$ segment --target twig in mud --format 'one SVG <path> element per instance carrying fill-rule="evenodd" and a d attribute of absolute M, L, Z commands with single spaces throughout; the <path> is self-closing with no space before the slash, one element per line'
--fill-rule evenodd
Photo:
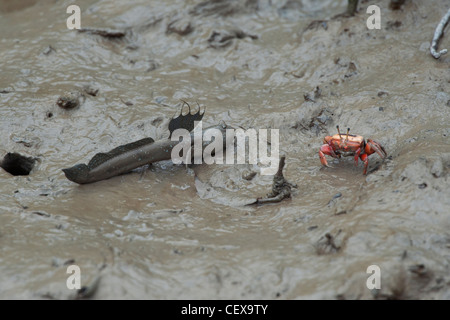
<path fill-rule="evenodd" d="M 282 172 L 285 165 L 285 156 L 283 155 L 280 159 L 278 170 L 274 177 L 273 181 L 272 192 L 268 194 L 265 198 L 259 198 L 254 202 L 250 204 L 257 204 L 272 203 L 281 202 L 283 199 L 291 197 L 291 187 L 297 188 L 297 186 L 288 182 L 284 177 Z"/>
<path fill-rule="evenodd" d="M 105 38 L 120 38 L 125 37 L 126 33 L 125 31 L 109 29 L 101 29 L 87 28 L 83 28 L 78 30 L 78 32 L 82 33 L 86 33 L 101 36 Z"/>
<path fill-rule="evenodd" d="M 440 38 L 442 37 L 444 28 L 448 23 L 450 19 L 450 8 L 439 23 L 436 28 L 430 48 L 431 55 L 436 59 L 439 59 L 441 55 L 442 55 L 448 52 L 448 50 L 446 49 L 440 50 L 438 53 L 437 49 L 438 43 Z"/>

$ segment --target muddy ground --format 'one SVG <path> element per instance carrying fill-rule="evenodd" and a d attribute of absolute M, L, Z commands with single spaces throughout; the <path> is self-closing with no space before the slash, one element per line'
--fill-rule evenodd
<path fill-rule="evenodd" d="M 390 11 L 387 0 L 360 1 L 359 12 L 353 17 L 331 18 L 346 10 L 346 1 L 151 1 L 76 1 L 81 9 L 81 26 L 95 32 L 78 32 L 66 28 L 67 8 L 72 1 L 0 1 L 0 157 L 13 152 L 37 159 L 30 175 L 14 176 L 0 168 L 0 299 L 73 299 L 77 292 L 66 287 L 68 265 L 80 266 L 82 286 L 93 287 L 90 298 L 107 299 L 450 299 L 450 214 L 449 181 L 450 153 L 450 53 L 435 61 L 428 51 L 435 27 L 450 6 L 447 0 L 407 0 L 401 10 Z M 66 179 L 61 169 L 89 161 L 93 155 L 145 137 L 166 138 L 168 120 L 179 111 L 181 99 L 207 107 L 203 125 L 213 125 L 222 120 L 231 125 L 247 128 L 280 130 L 280 150 L 286 154 L 285 176 L 298 185 L 289 199 L 277 204 L 250 207 L 241 205 L 241 199 L 261 197 L 271 189 L 272 177 L 260 175 L 258 165 L 198 165 L 190 168 L 167 161 L 124 175 L 88 185 L 78 185 Z M 332 168 L 322 168 L 317 154 L 325 135 L 336 133 L 336 125 L 380 142 L 389 155 L 383 162 L 377 154 L 371 155 L 368 176 L 362 175 L 362 164 L 355 168 L 352 158 L 329 159 Z M 366 8 L 373 3 L 381 8 L 381 30 L 368 30 Z M 368 265 L 380 266 L 381 290 L 369 290 L 366 285 Z M 60 97 L 75 97 L 79 104 L 64 110 Z M 440 42 L 440 48 L 450 48 L 448 35 Z M 250 181 L 242 178 L 253 171 L 258 173 Z"/>

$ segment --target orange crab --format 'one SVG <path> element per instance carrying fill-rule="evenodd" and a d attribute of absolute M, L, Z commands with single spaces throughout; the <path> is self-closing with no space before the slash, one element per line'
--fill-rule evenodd
<path fill-rule="evenodd" d="M 364 169 L 363 174 L 367 174 L 368 162 L 368 156 L 376 152 L 383 160 L 387 155 L 385 149 L 377 142 L 371 139 L 367 139 L 367 143 L 362 136 L 349 134 L 350 128 L 347 129 L 347 133 L 345 137 L 342 136 L 339 129 L 339 126 L 337 126 L 338 133 L 333 136 L 326 136 L 324 139 L 324 145 L 321 146 L 319 153 L 320 160 L 323 165 L 329 167 L 325 155 L 328 155 L 337 158 L 350 156 L 354 156 L 355 164 L 358 165 L 358 157 L 364 162 Z"/>

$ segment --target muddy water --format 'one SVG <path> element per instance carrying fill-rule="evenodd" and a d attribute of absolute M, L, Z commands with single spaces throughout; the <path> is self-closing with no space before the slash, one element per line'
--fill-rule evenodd
<path fill-rule="evenodd" d="M 79 1 L 82 28 L 100 28 L 125 32 L 122 38 L 110 38 L 66 29 L 68 2 L 40 1 L 0 2 L 0 156 L 12 151 L 39 159 L 30 176 L 12 176 L 0 168 L 0 298 L 67 299 L 75 295 L 66 285 L 68 264 L 80 266 L 82 286 L 90 286 L 100 278 L 94 298 L 202 299 L 206 298 L 293 299 L 450 298 L 450 202 L 449 198 L 450 134 L 450 54 L 435 61 L 427 51 L 436 25 L 448 8 L 448 1 L 435 0 L 431 6 L 419 1 L 408 1 L 402 11 L 390 11 L 386 0 L 364 2 L 355 18 L 329 19 L 346 9 L 346 1 L 229 1 L 140 1 Z M 81 187 L 67 180 L 60 169 L 87 162 L 95 154 L 144 137 L 160 138 L 168 136 L 167 121 L 179 110 L 181 98 L 207 107 L 203 125 L 213 125 L 223 120 L 234 127 L 280 129 L 280 150 L 287 155 L 285 176 L 298 185 L 290 199 L 277 204 L 254 207 L 241 206 L 242 200 L 262 196 L 271 190 L 271 177 L 256 175 L 250 182 L 241 176 L 260 169 L 252 165 L 175 166 L 169 160 L 129 174 Z M 330 162 L 332 168 L 321 168 L 317 153 L 324 135 L 335 134 L 336 125 L 381 142 L 390 156 L 383 163 L 376 154 L 370 156 L 369 174 L 363 177 L 361 164 L 356 168 L 350 158 Z M 365 9 L 370 3 L 381 6 L 382 30 L 367 30 Z M 372 293 L 366 286 L 367 266 L 378 265 L 381 269 L 381 290 Z M 59 96 L 83 93 L 79 107 L 67 111 L 55 105 Z M 242 33 L 240 38 L 226 38 L 238 28 Z M 440 48 L 450 47 L 448 36 L 441 41 Z M 317 85 L 322 94 L 313 97 Z"/>

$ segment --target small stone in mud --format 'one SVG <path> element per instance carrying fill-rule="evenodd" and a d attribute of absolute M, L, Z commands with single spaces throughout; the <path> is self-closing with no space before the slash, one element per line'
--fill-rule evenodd
<path fill-rule="evenodd" d="M 51 266 L 54 267 L 59 267 L 61 263 L 60 264 L 60 259 L 59 259 L 55 257 L 53 257 L 51 262 Z"/>
<path fill-rule="evenodd" d="M 161 116 L 159 116 L 157 117 L 151 121 L 151 125 L 155 127 L 159 126 L 164 120 L 165 119 Z"/>
<path fill-rule="evenodd" d="M 39 191 L 39 196 L 49 196 L 47 195 L 51 194 L 51 189 L 47 188 L 43 187 L 45 188 L 41 188 Z"/>
<path fill-rule="evenodd" d="M 75 259 L 68 259 L 70 260 L 67 260 L 62 264 L 66 266 L 68 265 L 71 265 L 75 263 Z"/>
<path fill-rule="evenodd" d="M 443 164 L 441 159 L 436 159 L 433 164 L 430 170 L 431 174 L 436 178 L 440 177 L 442 174 L 444 169 Z"/>
<path fill-rule="evenodd" d="M 314 20 L 303 30 L 305 31 L 314 29 L 316 30 L 320 27 L 321 27 L 325 30 L 329 29 L 328 28 L 328 22 L 325 20 Z"/>
<path fill-rule="evenodd" d="M 29 175 L 35 164 L 36 160 L 35 158 L 29 157 L 24 156 L 18 153 L 7 153 L 6 155 L 0 163 L 0 167 L 9 173 L 15 176 L 20 175 Z"/>
<path fill-rule="evenodd" d="M 304 94 L 304 100 L 306 101 L 315 102 L 309 94 Z"/>
<path fill-rule="evenodd" d="M 316 99 L 320 98 L 322 91 L 318 85 L 313 91 L 314 92 L 310 93 L 304 94 L 304 98 L 306 102 L 307 101 L 315 102 Z"/>
<path fill-rule="evenodd" d="M 166 34 L 176 33 L 181 36 L 185 36 L 193 31 L 193 28 L 189 20 L 183 19 L 176 19 L 168 24 L 166 32 Z"/>
<path fill-rule="evenodd" d="M 398 29 L 402 24 L 402 22 L 400 21 L 388 21 L 386 24 L 386 30 Z"/>
<path fill-rule="evenodd" d="M 308 227 L 307 230 L 310 231 L 311 231 L 318 228 L 318 226 L 316 225 L 315 225 Z"/>
<path fill-rule="evenodd" d="M 384 107 L 379 107 L 379 111 L 384 111 Z"/>
<path fill-rule="evenodd" d="M 31 147 L 36 143 L 38 139 L 29 139 L 27 138 L 14 135 L 12 135 L 11 140 L 15 142 L 16 143 L 24 145 L 26 147 Z"/>
<path fill-rule="evenodd" d="M 83 91 L 87 94 L 93 96 L 97 96 L 97 95 L 99 91 L 99 89 L 98 88 L 94 88 L 88 85 L 83 87 Z"/>
<path fill-rule="evenodd" d="M 64 96 L 59 97 L 56 103 L 58 106 L 64 109 L 72 109 L 78 107 L 80 104 L 80 94 L 75 94 L 71 93 L 70 95 Z"/>
<path fill-rule="evenodd" d="M 48 118 L 52 118 L 53 117 L 53 113 L 49 111 L 49 112 L 46 113 L 46 117 Z"/>
<path fill-rule="evenodd" d="M 320 111 L 322 112 L 315 118 L 321 123 L 319 124 L 325 124 L 329 123 L 330 119 L 331 120 L 333 119 L 323 111 L 325 110 Z"/>
<path fill-rule="evenodd" d="M 214 31 L 208 39 L 207 41 L 209 42 L 209 46 L 216 49 L 220 48 L 224 48 L 230 45 L 235 38 L 240 39 L 242 39 L 246 37 L 249 37 L 254 40 L 259 38 L 257 37 L 259 36 L 248 34 L 241 30 L 234 30 L 228 31 L 224 30 L 219 32 L 218 31 Z"/>
<path fill-rule="evenodd" d="M 173 253 L 182 255 L 183 253 L 183 252 L 177 249 L 175 249 L 174 248 Z"/>
<path fill-rule="evenodd" d="M 338 192 L 340 193 L 335 194 L 332 199 L 333 200 L 338 198 L 342 196 L 342 193 Z"/>
<path fill-rule="evenodd" d="M 423 189 L 427 187 L 427 184 L 425 183 L 420 184 L 418 187 L 420 188 L 418 189 Z"/>
<path fill-rule="evenodd" d="M 135 50 L 139 49 L 139 45 L 132 43 L 134 44 L 130 44 L 126 46 L 126 49 L 129 50 Z"/>
<path fill-rule="evenodd" d="M 381 97 L 388 96 L 388 93 L 384 91 L 379 91 L 381 92 L 378 92 L 377 96 L 381 98 Z"/>
<path fill-rule="evenodd" d="M 46 55 L 46 56 L 56 51 L 50 44 L 49 46 L 48 46 L 43 50 L 42 54 Z"/>
<path fill-rule="evenodd" d="M 214 31 L 208 39 L 209 44 L 210 42 L 210 47 L 217 48 L 223 48 L 228 46 L 231 45 L 232 41 L 235 37 L 232 34 L 223 32 L 221 33 Z"/>
<path fill-rule="evenodd" d="M 321 97 L 322 90 L 319 86 L 315 86 L 317 87 L 314 90 L 314 99 L 317 99 Z"/>
<path fill-rule="evenodd" d="M 248 181 L 252 180 L 256 175 L 257 173 L 255 171 L 251 171 L 251 172 L 246 171 L 242 173 L 242 178 Z"/>
<path fill-rule="evenodd" d="M 305 71 L 302 71 L 298 73 L 296 73 L 292 71 L 292 72 L 289 73 L 296 78 L 300 79 L 304 77 L 305 73 Z"/>
<path fill-rule="evenodd" d="M 343 76 L 346 78 L 352 77 L 353 76 L 357 74 L 357 68 L 355 64 L 356 63 L 350 62 L 348 66 L 348 72 Z"/>
<path fill-rule="evenodd" d="M 409 271 L 419 276 L 423 276 L 427 275 L 428 271 L 424 264 L 416 264 L 418 265 L 413 265 L 408 268 Z"/>
<path fill-rule="evenodd" d="M 159 65 L 156 61 L 152 60 L 150 60 L 147 62 L 148 66 L 146 70 L 146 72 L 150 72 L 158 68 L 159 66 Z"/>

